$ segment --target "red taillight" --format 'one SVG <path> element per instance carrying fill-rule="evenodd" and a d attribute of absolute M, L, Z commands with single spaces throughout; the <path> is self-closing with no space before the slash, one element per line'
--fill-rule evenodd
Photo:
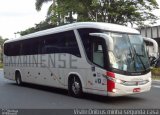
<path fill-rule="evenodd" d="M 115 89 L 115 84 L 112 80 L 108 79 L 107 80 L 107 91 L 110 92 L 114 92 L 111 90 Z M 106 76 L 111 78 L 115 78 L 115 74 L 112 72 L 106 72 Z"/>
<path fill-rule="evenodd" d="M 115 78 L 115 74 L 112 72 L 106 72 L 107 77 L 110 77 Z"/>

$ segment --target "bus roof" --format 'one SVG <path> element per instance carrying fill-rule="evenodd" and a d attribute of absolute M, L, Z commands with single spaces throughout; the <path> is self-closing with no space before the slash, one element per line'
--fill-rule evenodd
<path fill-rule="evenodd" d="M 26 35 L 20 37 L 20 38 L 9 40 L 8 39 L 5 43 L 17 41 L 31 38 L 47 35 L 56 33 L 65 31 L 70 30 L 78 29 L 83 28 L 91 28 L 100 29 L 108 31 L 117 32 L 127 33 L 136 34 L 140 34 L 138 30 L 134 29 L 124 26 L 115 24 L 100 22 L 76 22 L 78 23 L 69 24 L 62 26 L 57 27 L 45 30 L 40 31 Z"/>

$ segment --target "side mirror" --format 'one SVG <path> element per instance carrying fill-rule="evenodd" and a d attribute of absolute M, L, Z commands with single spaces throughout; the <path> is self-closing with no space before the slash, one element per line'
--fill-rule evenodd
<path fill-rule="evenodd" d="M 107 46 L 107 47 L 109 51 L 113 51 L 113 39 L 108 35 L 104 33 L 91 33 L 88 35 L 93 36 L 100 37 L 105 39 Z"/>

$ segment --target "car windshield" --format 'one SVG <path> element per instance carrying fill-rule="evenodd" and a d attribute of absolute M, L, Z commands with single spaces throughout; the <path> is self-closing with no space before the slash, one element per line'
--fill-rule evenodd
<path fill-rule="evenodd" d="M 150 67 L 148 59 L 148 54 L 147 56 L 146 50 L 143 39 L 140 35 L 126 34 L 115 33 L 111 33 L 111 37 L 113 40 L 113 51 L 109 51 L 109 53 L 110 63 L 112 68 L 124 71 L 131 72 L 139 72 L 146 71 Z"/>

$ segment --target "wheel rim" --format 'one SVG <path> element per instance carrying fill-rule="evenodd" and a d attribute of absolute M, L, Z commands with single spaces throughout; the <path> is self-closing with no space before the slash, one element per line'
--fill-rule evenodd
<path fill-rule="evenodd" d="M 72 85 L 72 89 L 74 93 L 74 94 L 78 94 L 80 90 L 80 83 L 76 81 L 74 81 L 74 83 Z"/>

